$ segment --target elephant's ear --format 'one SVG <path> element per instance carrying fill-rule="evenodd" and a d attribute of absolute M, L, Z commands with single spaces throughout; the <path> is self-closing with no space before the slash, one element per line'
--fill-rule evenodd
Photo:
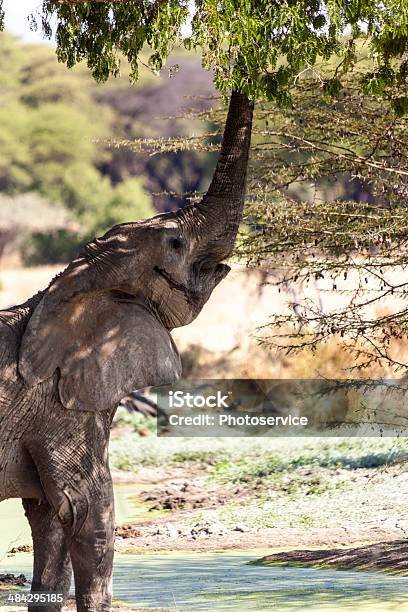
<path fill-rule="evenodd" d="M 104 290 L 77 291 L 78 283 L 64 273 L 48 290 L 32 314 L 22 340 L 19 359 L 19 370 L 27 386 L 32 387 L 52 376 L 58 368 L 60 375 L 58 386 L 61 402 L 66 408 L 93 411 L 114 408 L 129 391 L 146 387 L 173 383 L 179 378 L 181 371 L 180 359 L 170 335 L 154 315 L 141 305 L 127 302 L 120 302 L 118 297 Z"/>

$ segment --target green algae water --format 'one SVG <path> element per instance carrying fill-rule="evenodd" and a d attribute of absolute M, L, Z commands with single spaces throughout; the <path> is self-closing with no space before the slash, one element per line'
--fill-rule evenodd
<path fill-rule="evenodd" d="M 236 551 L 216 553 L 124 554 L 115 554 L 114 578 L 114 598 L 130 606 L 155 609 L 162 607 L 170 611 L 189 612 L 196 611 L 219 612 L 255 610 L 262 611 L 292 611 L 309 610 L 323 612 L 345 611 L 380 612 L 408 610 L 408 578 L 376 572 L 274 566 L 266 567 L 248 564 L 270 551 Z M 8 500 L 0 504 L 1 545 L 4 550 L 30 542 L 29 529 L 26 524 L 19 500 Z M 117 513 L 119 521 L 140 520 L 147 509 L 133 501 L 130 494 L 135 492 L 135 487 L 130 485 L 116 488 Z M 0 556 L 0 570 L 31 576 L 32 554 L 20 553 L 7 557 L 4 552 Z"/>
<path fill-rule="evenodd" d="M 12 548 L 31 543 L 31 534 L 29 525 L 24 515 L 22 504 L 20 499 L 9 499 L 0 503 L 0 561 L 4 558 L 8 550 Z M 148 489 L 148 485 L 127 485 L 116 485 L 114 489 L 115 495 L 115 507 L 116 519 L 118 523 L 122 524 L 127 522 L 136 523 L 147 518 L 153 519 L 157 516 L 162 516 L 166 512 L 149 512 L 145 505 L 137 502 L 134 498 L 140 491 Z"/>
<path fill-rule="evenodd" d="M 260 556 L 259 551 L 215 553 L 137 554 L 115 555 L 113 585 L 115 598 L 130 606 L 149 608 L 164 608 L 170 611 L 190 612 L 265 611 L 283 611 L 318 610 L 322 612 L 346 611 L 381 612 L 408 610 L 408 579 L 375 572 L 352 571 L 288 567 L 263 567 L 247 564 Z M 31 555 L 22 553 L 1 562 L 1 569 L 31 576 Z"/>
<path fill-rule="evenodd" d="M 127 559 L 122 556 L 117 559 L 114 577 L 115 598 L 143 607 L 155 607 L 162 606 L 171 610 L 194 611 L 231 611 L 242 612 L 246 610 L 355 610 L 408 610 L 408 579 L 367 572 L 324 570 L 306 568 L 283 567 L 267 568 L 247 564 L 258 557 L 257 552 L 238 552 L 180 554 L 169 556 L 146 556 Z"/>

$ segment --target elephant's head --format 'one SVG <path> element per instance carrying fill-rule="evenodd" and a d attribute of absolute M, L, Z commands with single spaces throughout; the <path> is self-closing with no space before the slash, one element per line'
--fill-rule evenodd
<path fill-rule="evenodd" d="M 190 323 L 198 314 L 214 288 L 229 271 L 229 267 L 222 263 L 207 250 L 205 242 L 197 232 L 198 225 L 203 222 L 203 218 L 193 206 L 178 212 L 159 215 L 147 220 L 115 226 L 103 236 L 86 245 L 79 260 L 71 265 L 73 271 L 78 265 L 86 265 L 92 276 L 92 287 L 109 292 L 111 299 L 118 303 L 132 303 L 141 305 L 154 314 L 166 329 L 170 330 Z"/>
<path fill-rule="evenodd" d="M 180 376 L 180 361 L 168 330 L 190 323 L 198 314 L 214 288 L 228 273 L 229 267 L 221 262 L 231 253 L 242 214 L 252 118 L 252 105 L 242 94 L 232 93 L 220 157 L 208 192 L 199 204 L 143 221 L 118 225 L 85 246 L 79 257 L 71 263 L 65 271 L 52 282 L 31 316 L 21 344 L 19 371 L 29 386 L 34 386 L 52 376 L 56 370 L 60 370 L 59 391 L 62 403 L 67 407 L 91 410 L 112 408 L 131 389 L 174 382 Z"/>

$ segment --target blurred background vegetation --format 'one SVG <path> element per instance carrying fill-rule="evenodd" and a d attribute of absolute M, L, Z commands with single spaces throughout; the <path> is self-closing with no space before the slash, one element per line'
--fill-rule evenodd
<path fill-rule="evenodd" d="M 146 217 L 179 206 L 180 200 L 167 194 L 171 192 L 185 193 L 201 189 L 211 169 L 211 159 L 204 153 L 189 151 L 151 156 L 147 153 L 135 153 L 117 144 L 135 138 L 180 136 L 194 129 L 199 133 L 207 127 L 194 119 L 179 121 L 173 117 L 180 113 L 187 113 L 190 105 L 202 110 L 209 107 L 213 90 L 211 76 L 203 71 L 196 56 L 183 52 L 173 60 L 184 68 L 171 79 L 165 74 L 159 80 L 146 68 L 136 86 L 130 86 L 125 66 L 121 77 L 105 85 L 97 85 L 83 64 L 70 70 L 56 60 L 54 48 L 46 45 L 22 43 L 9 33 L 0 33 L 0 251 L 17 251 L 25 265 L 66 262 L 76 254 L 79 245 L 117 223 Z M 199 97 L 193 101 L 186 96 L 193 91 Z"/>

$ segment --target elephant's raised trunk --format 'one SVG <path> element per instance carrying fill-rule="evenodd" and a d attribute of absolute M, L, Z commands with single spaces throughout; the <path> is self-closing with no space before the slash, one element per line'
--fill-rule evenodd
<path fill-rule="evenodd" d="M 253 104 L 244 94 L 232 91 L 219 159 L 209 189 L 201 202 L 196 205 L 196 209 L 204 219 L 204 224 L 202 237 L 206 244 L 206 251 L 219 261 L 229 256 L 233 248 L 238 229 L 242 216 L 245 194 L 246 178 L 252 127 Z"/>

